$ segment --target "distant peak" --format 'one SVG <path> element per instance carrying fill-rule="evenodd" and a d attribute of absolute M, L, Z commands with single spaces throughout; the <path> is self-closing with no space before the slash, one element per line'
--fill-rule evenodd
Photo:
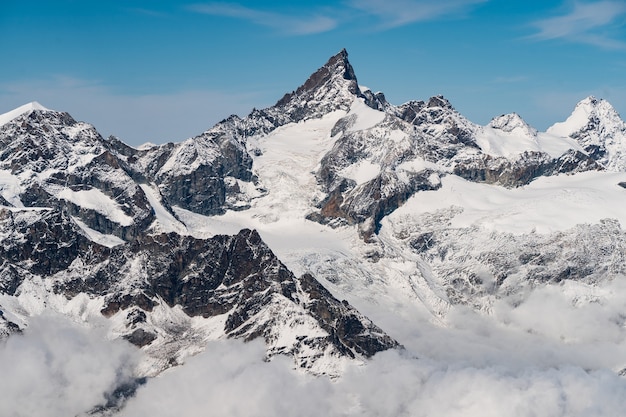
<path fill-rule="evenodd" d="M 31 102 L 23 105 L 3 114 L 0 114 L 0 126 L 4 125 L 16 118 L 26 113 L 34 111 L 49 111 L 51 110 L 34 101 Z"/>
<path fill-rule="evenodd" d="M 524 134 L 528 136 L 535 136 L 537 133 L 536 129 L 532 128 L 519 114 L 515 113 L 504 114 L 499 116 L 492 119 L 488 126 L 492 128 L 500 130 L 509 133 L 515 131 Z"/>
<path fill-rule="evenodd" d="M 612 126 L 623 125 L 623 122 L 614 107 L 607 101 L 603 99 L 599 99 L 593 96 L 588 96 L 577 103 L 571 115 L 563 122 L 557 123 L 550 127 L 547 131 L 552 134 L 560 136 L 569 136 L 579 131 L 592 125 L 605 127 Z"/>
<path fill-rule="evenodd" d="M 442 95 L 438 95 L 430 98 L 427 104 L 427 107 L 432 108 L 432 107 L 436 107 L 447 108 L 452 109 L 452 106 L 450 102 Z"/>

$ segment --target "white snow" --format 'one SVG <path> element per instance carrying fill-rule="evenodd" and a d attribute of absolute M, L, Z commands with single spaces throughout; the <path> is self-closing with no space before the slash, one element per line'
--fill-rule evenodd
<path fill-rule="evenodd" d="M 350 131 L 366 130 L 378 124 L 384 120 L 386 115 L 385 113 L 371 108 L 365 104 L 364 99 L 360 98 L 356 98 L 352 104 L 348 116 L 352 115 L 356 115 L 356 120 L 352 126 L 347 130 Z"/>
<path fill-rule="evenodd" d="M 77 225 L 84 231 L 88 238 L 94 242 L 107 247 L 111 248 L 125 243 L 125 241 L 120 238 L 116 236 L 102 233 L 93 229 L 88 226 L 77 217 L 73 216 L 72 218 Z"/>
<path fill-rule="evenodd" d="M 355 181 L 357 185 L 360 185 L 368 182 L 375 178 L 379 175 L 381 171 L 381 167 L 380 165 L 367 160 L 362 160 L 341 170 L 339 173 L 341 176 Z"/>
<path fill-rule="evenodd" d="M 527 151 L 544 152 L 554 158 L 561 156 L 570 149 L 582 150 L 581 146 L 574 140 L 564 135 L 559 135 L 552 131 L 548 133 L 538 132 L 516 114 L 510 114 L 494 118 L 489 125 L 481 127 L 476 130 L 476 142 L 484 153 L 498 157 L 513 158 Z"/>
<path fill-rule="evenodd" d="M 390 222 L 405 216 L 417 216 L 438 211 L 456 208 L 460 209 L 451 221 L 451 226 L 457 228 L 477 226 L 490 230 L 520 234 L 533 232 L 546 233 L 568 229 L 578 224 L 587 223 L 596 223 L 603 218 L 614 218 L 619 220 L 622 225 L 626 225 L 626 190 L 616 184 L 626 180 L 626 173 L 612 173 L 591 171 L 574 175 L 562 175 L 550 177 L 541 177 L 524 187 L 512 189 L 487 184 L 473 183 L 452 175 L 442 178 L 442 189 L 435 191 L 420 192 L 412 197 L 401 207 L 389 216 Z"/>
<path fill-rule="evenodd" d="M 201 137 L 184 140 L 176 147 L 168 159 L 160 169 L 157 175 L 180 175 L 187 174 L 192 172 L 202 165 L 211 165 L 215 159 L 219 154 L 219 150 L 214 142 Z"/>
<path fill-rule="evenodd" d="M 186 227 L 171 213 L 161 203 L 162 199 L 158 190 L 151 186 L 146 184 L 140 184 L 140 186 L 154 210 L 158 225 L 155 226 L 158 231 L 167 233 L 174 232 L 181 234 L 187 234 Z"/>
<path fill-rule="evenodd" d="M 68 188 L 63 188 L 56 197 L 73 203 L 84 208 L 93 210 L 103 215 L 112 221 L 124 226 L 129 226 L 133 224 L 133 219 L 122 211 L 118 203 L 113 200 L 98 189 L 93 188 L 88 190 L 84 190 L 74 191 Z"/>
<path fill-rule="evenodd" d="M 135 149 L 140 150 L 147 150 L 156 147 L 160 146 L 156 144 L 151 142 L 146 142 L 136 147 Z"/>
<path fill-rule="evenodd" d="M 571 115 L 565 122 L 557 123 L 548 129 L 548 134 L 575 137 L 577 142 L 582 146 L 588 149 L 595 146 L 605 151 L 605 154 L 599 157 L 598 162 L 608 170 L 619 172 L 626 171 L 626 125 L 612 105 L 605 100 L 595 98 L 590 96 L 578 103 Z"/>
<path fill-rule="evenodd" d="M 11 174 L 11 172 L 7 170 L 0 170 L 0 194 L 7 202 L 11 204 L 15 207 L 24 207 L 19 197 L 22 191 L 21 184 L 19 178 Z"/>
<path fill-rule="evenodd" d="M 563 122 L 556 123 L 547 129 L 547 134 L 548 133 L 558 136 L 567 136 L 578 131 L 587 125 L 590 117 L 593 113 L 595 109 L 595 105 L 594 104 L 595 98 L 591 97 L 587 97 L 587 98 L 578 103 L 569 117 Z"/>
<path fill-rule="evenodd" d="M 310 211 L 315 199 L 322 197 L 314 173 L 323 155 L 331 149 L 336 139 L 330 136 L 330 132 L 337 121 L 347 114 L 342 111 L 336 111 L 323 117 L 285 126 L 277 129 L 259 141 L 258 145 L 263 155 L 254 158 L 253 170 L 259 179 L 260 186 L 270 190 L 268 194 L 252 200 L 250 209 L 242 211 L 228 211 L 224 215 L 207 217 L 173 206 L 176 215 L 186 224 L 190 233 L 197 237 L 207 237 L 217 234 L 234 234 L 244 228 L 256 229 L 264 240 L 283 262 L 301 258 L 302 254 L 312 252 L 322 254 L 332 252 L 346 253 L 349 249 L 346 242 L 351 240 L 353 232 L 342 229 L 333 229 L 305 219 L 305 215 Z M 296 273 L 304 272 L 301 264 L 289 263 L 287 266 L 296 268 Z"/>
<path fill-rule="evenodd" d="M 396 167 L 397 170 L 400 171 L 419 172 L 428 169 L 435 170 L 439 170 L 443 169 L 436 164 L 428 161 L 427 161 L 420 157 L 416 157 L 416 158 L 403 162 Z"/>
<path fill-rule="evenodd" d="M 36 110 L 47 111 L 49 110 L 34 100 L 33 102 L 28 103 L 6 113 L 0 115 L 0 126 L 2 126 L 14 119 L 26 113 Z"/>

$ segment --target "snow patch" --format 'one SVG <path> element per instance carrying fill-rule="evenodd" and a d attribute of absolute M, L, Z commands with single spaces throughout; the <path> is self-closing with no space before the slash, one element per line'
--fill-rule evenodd
<path fill-rule="evenodd" d="M 59 199 L 63 199 L 84 208 L 93 210 L 103 215 L 112 221 L 124 226 L 129 226 L 133 224 L 133 218 L 123 212 L 118 203 L 98 189 L 93 188 L 88 190 L 84 190 L 74 191 L 68 188 L 64 188 L 55 196 Z"/>
<path fill-rule="evenodd" d="M 570 116 L 563 122 L 556 123 L 547 130 L 547 133 L 559 136 L 568 136 L 580 130 L 588 124 L 590 117 L 594 112 L 598 103 L 596 99 L 590 96 L 578 103 Z"/>
<path fill-rule="evenodd" d="M 77 225 L 83 230 L 89 239 L 96 243 L 110 248 L 126 243 L 125 241 L 120 238 L 116 236 L 102 233 L 93 229 L 88 226 L 78 218 L 73 216 L 72 218 Z"/>
<path fill-rule="evenodd" d="M 155 147 L 156 147 L 160 146 L 151 142 L 146 142 L 136 147 L 135 149 L 140 150 L 148 150 Z"/>
<path fill-rule="evenodd" d="M 416 194 L 387 218 L 393 222 L 405 216 L 418 216 L 429 213 L 457 208 L 456 213 L 451 221 L 451 227 L 458 228 L 477 226 L 490 230 L 519 234 L 535 232 L 540 233 L 549 233 L 569 229 L 578 224 L 596 223 L 605 218 L 613 218 L 619 220 L 622 225 L 626 225 L 626 214 L 623 209 L 626 205 L 626 191 L 616 184 L 626 181 L 626 173 L 613 173 L 592 171 L 578 174 L 574 176 L 562 175 L 550 177 L 541 177 L 526 186 L 514 189 L 508 189 L 500 186 L 470 182 L 453 175 L 442 178 L 442 188 L 436 191 L 425 191 Z"/>
<path fill-rule="evenodd" d="M 23 207 L 23 204 L 18 196 L 23 192 L 19 178 L 11 174 L 11 172 L 7 170 L 0 170 L 0 195 L 9 203 L 15 207 Z"/>
<path fill-rule="evenodd" d="M 366 183 L 372 180 L 378 176 L 382 170 L 380 165 L 367 160 L 362 160 L 341 170 L 339 174 L 344 177 L 353 180 L 359 185 Z"/>
<path fill-rule="evenodd" d="M 140 186 L 154 210 L 158 225 L 154 225 L 159 232 L 169 233 L 173 232 L 181 234 L 187 234 L 186 227 L 168 210 L 161 203 L 162 199 L 160 194 L 157 189 L 147 184 L 140 184 Z"/>
<path fill-rule="evenodd" d="M 348 130 L 348 132 L 368 129 L 380 123 L 385 119 L 386 115 L 385 113 L 371 108 L 372 107 L 367 106 L 362 98 L 358 98 L 353 102 L 348 116 L 352 115 L 356 115 L 356 120 L 352 126 Z"/>

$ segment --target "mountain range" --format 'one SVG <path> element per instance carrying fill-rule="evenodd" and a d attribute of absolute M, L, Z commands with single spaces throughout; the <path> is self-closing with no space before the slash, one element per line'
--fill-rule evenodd
<path fill-rule="evenodd" d="M 382 93 L 361 87 L 344 49 L 274 105 L 242 117 L 233 115 L 197 136 L 177 143 L 131 147 L 114 137 L 103 138 L 93 126 L 33 102 L 0 116 L 0 340 L 15 337 L 28 329 L 30 318 L 50 309 L 88 326 L 104 326 L 111 338 L 124 338 L 144 352 L 135 377 L 152 377 L 202 351 L 208 341 L 229 338 L 265 340 L 267 357 L 290 355 L 295 367 L 313 374 L 340 377 L 347 363 L 364 363 L 376 353 L 408 344 L 403 329 L 416 311 L 423 311 L 435 322 L 444 323 L 451 306 L 462 305 L 489 316 L 500 299 L 522 304 L 532 289 L 550 285 L 569 285 L 574 303 L 592 298 L 596 287 L 626 274 L 626 236 L 620 225 L 626 220 L 626 124 L 607 101 L 589 96 L 578 103 L 570 117 L 540 133 L 515 113 L 498 116 L 482 127 L 461 115 L 443 95 L 393 106 Z M 626 357 L 612 366 L 616 372 L 626 366 Z M 616 326 L 625 326 L 625 315 L 616 315 Z"/>

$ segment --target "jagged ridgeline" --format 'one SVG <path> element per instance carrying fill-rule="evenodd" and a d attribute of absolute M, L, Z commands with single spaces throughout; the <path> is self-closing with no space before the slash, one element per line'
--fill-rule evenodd
<path fill-rule="evenodd" d="M 251 155 L 245 143 L 249 136 L 266 134 L 283 125 L 317 117 L 338 109 L 348 111 L 354 94 L 359 94 L 356 84 L 346 90 L 336 82 L 351 70 L 343 50 L 298 89 L 267 110 L 255 110 L 243 120 L 233 115 L 202 134 L 182 142 L 143 149 L 132 148 L 113 137 L 105 139 L 91 125 L 75 121 L 69 114 L 46 109 L 34 102 L 3 116 L 0 132 L 0 167 L 2 178 L 0 225 L 2 235 L 0 289 L 5 294 L 17 297 L 30 291 L 67 298 L 87 297 L 86 305 L 111 321 L 113 332 L 145 350 L 152 360 L 146 372 L 152 374 L 181 361 L 188 352 L 199 351 L 209 338 L 234 337 L 250 340 L 260 337 L 268 344 L 268 355 L 285 354 L 293 356 L 297 365 L 316 373 L 336 374 L 343 360 L 368 358 L 377 352 L 399 345 L 346 302 L 337 300 L 310 273 L 297 278 L 280 262 L 255 231 L 245 230 L 234 236 L 218 235 L 202 239 L 192 237 L 172 207 L 208 216 L 247 208 L 247 196 L 239 189 L 242 184 L 257 186 Z M 1 315 L 3 338 L 27 325 L 27 318 L 21 313 Z M 217 322 L 218 332 L 210 335 L 200 326 L 194 329 L 195 317 Z M 167 215 L 179 228 L 172 230 L 157 221 Z M 176 326 L 168 324 L 176 316 Z"/>
<path fill-rule="evenodd" d="M 153 375 L 203 349 L 208 340 L 229 337 L 266 340 L 268 356 L 290 354 L 298 366 L 318 374 L 337 375 L 344 361 L 362 360 L 399 344 L 345 301 L 338 300 L 310 273 L 294 275 L 255 231 L 245 228 L 234 234 L 198 232 L 199 222 L 220 222 L 219 215 L 249 211 L 256 206 L 255 218 L 261 217 L 258 201 L 279 201 L 283 174 L 275 184 L 260 178 L 259 164 L 264 155 L 265 140 L 287 128 L 330 119 L 333 125 L 317 139 L 329 145 L 311 163 L 316 195 L 307 196 L 298 217 L 333 228 L 355 228 L 363 245 L 377 242 L 382 220 L 419 192 L 439 190 L 446 175 L 511 188 L 527 185 L 539 177 L 602 170 L 625 171 L 626 126 L 608 102 L 590 97 L 580 102 L 569 119 L 539 133 L 516 114 L 501 115 L 486 126 L 476 125 L 458 113 L 442 95 L 397 106 L 387 102 L 383 94 L 360 87 L 344 49 L 311 75 L 305 83 L 270 107 L 242 117 L 231 116 L 201 134 L 181 142 L 136 149 L 113 137 L 105 139 L 90 125 L 32 102 L 0 117 L 0 231 L 3 243 L 0 249 L 0 289 L 10 303 L 0 307 L 0 337 L 10 337 L 28 325 L 29 310 L 20 304 L 20 297 L 35 294 L 42 304 L 53 297 L 57 306 L 72 300 L 89 313 L 108 320 L 111 335 L 124 338 L 147 352 L 143 375 Z M 443 239 L 437 230 L 411 234 L 412 251 L 439 268 L 440 257 L 434 242 Z M 356 259 L 367 269 L 378 259 Z M 290 144 L 305 140 L 301 137 L 292 137 Z M 457 300 L 466 295 L 454 293 Z"/>

